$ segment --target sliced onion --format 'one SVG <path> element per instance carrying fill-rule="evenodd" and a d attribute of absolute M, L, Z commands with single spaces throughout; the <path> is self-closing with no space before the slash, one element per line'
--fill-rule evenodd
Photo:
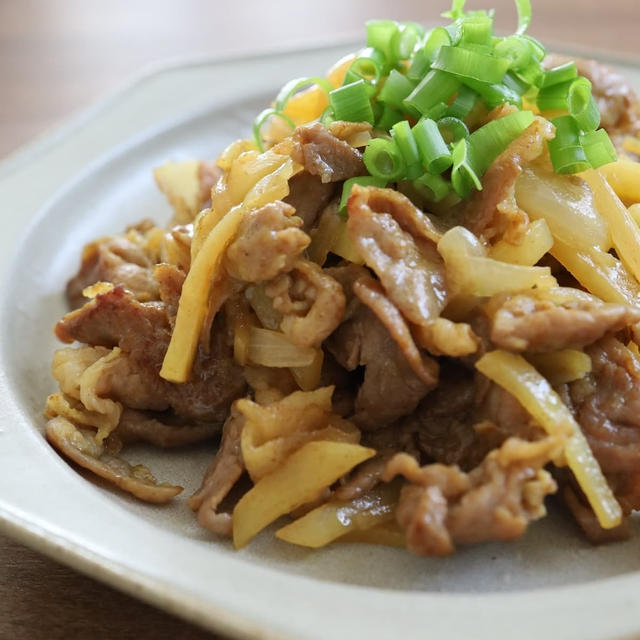
<path fill-rule="evenodd" d="M 270 367 L 305 367 L 312 364 L 316 356 L 316 349 L 294 345 L 283 333 L 266 329 L 252 327 L 250 331 L 249 344 L 249 360 L 255 364 Z"/>

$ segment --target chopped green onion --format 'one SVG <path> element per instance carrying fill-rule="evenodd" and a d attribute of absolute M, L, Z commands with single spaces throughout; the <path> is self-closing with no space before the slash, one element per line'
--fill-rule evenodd
<path fill-rule="evenodd" d="M 456 92 L 460 85 L 458 79 L 451 75 L 442 71 L 437 70 L 433 70 L 428 73 L 405 100 L 404 104 L 415 109 L 421 114 L 425 114 L 438 103 L 448 101 Z"/>
<path fill-rule="evenodd" d="M 420 164 L 421 158 L 417 144 L 408 121 L 404 119 L 393 125 L 391 132 L 392 137 L 404 159 L 408 169 Z M 423 172 L 420 168 L 418 175 Z M 413 171 L 408 171 L 407 175 Z"/>
<path fill-rule="evenodd" d="M 360 122 L 364 121 L 374 124 L 374 116 L 365 81 L 361 79 L 333 90 L 329 94 L 329 98 L 330 104 L 333 109 L 335 119 L 353 122 Z"/>
<path fill-rule="evenodd" d="M 580 142 L 590 165 L 595 169 L 605 164 L 616 161 L 617 155 L 614 147 L 607 133 L 603 128 L 580 136 Z"/>
<path fill-rule="evenodd" d="M 415 87 L 415 84 L 405 76 L 396 70 L 392 69 L 377 97 L 377 101 L 381 102 L 396 108 L 403 108 L 403 102 Z"/>
<path fill-rule="evenodd" d="M 461 139 L 469 136 L 469 130 L 465 123 L 460 119 L 453 117 L 444 117 L 437 121 L 437 126 L 444 140 L 448 144 L 453 144 L 457 142 Z"/>
<path fill-rule="evenodd" d="M 464 85 L 462 85 L 459 89 L 454 99 L 447 109 L 446 114 L 448 116 L 463 119 L 467 117 L 474 107 L 479 97 L 475 91 Z"/>
<path fill-rule="evenodd" d="M 368 172 L 373 176 L 387 180 L 389 182 L 396 181 L 405 175 L 406 169 L 406 164 L 400 151 L 394 141 L 384 138 L 374 138 L 368 144 L 363 155 L 363 159 Z"/>
<path fill-rule="evenodd" d="M 518 17 L 518 27 L 516 33 L 517 35 L 521 35 L 525 33 L 530 25 L 532 12 L 530 0 L 515 0 Z"/>
<path fill-rule="evenodd" d="M 464 8 L 467 0 L 452 0 L 452 7 L 450 11 L 445 12 L 441 14 L 442 17 L 451 19 L 452 20 L 457 20 L 465 15 Z"/>
<path fill-rule="evenodd" d="M 446 115 L 449 108 L 448 104 L 444 102 L 439 102 L 430 109 L 428 111 L 424 116 L 434 120 L 439 120 Z"/>
<path fill-rule="evenodd" d="M 541 111 L 556 110 L 568 110 L 568 97 L 571 86 L 574 81 L 566 82 L 555 84 L 540 89 L 537 99 L 537 106 Z"/>
<path fill-rule="evenodd" d="M 451 152 L 440 131 L 435 121 L 427 118 L 423 118 L 413 127 L 412 131 L 419 153 L 423 167 L 431 174 L 439 174 L 451 166 L 452 162 Z"/>
<path fill-rule="evenodd" d="M 439 175 L 435 175 L 426 173 L 412 182 L 413 185 L 420 195 L 426 199 L 433 202 L 439 202 L 445 198 L 452 190 L 451 183 Z"/>
<path fill-rule="evenodd" d="M 494 52 L 496 56 L 509 60 L 509 68 L 516 70 L 526 68 L 530 63 L 533 57 L 532 47 L 526 39 L 520 36 L 512 35 L 499 41 L 494 48 Z"/>
<path fill-rule="evenodd" d="M 398 111 L 387 105 L 382 105 L 380 102 L 373 106 L 380 106 L 382 108 L 379 114 L 376 118 L 375 124 L 375 128 L 386 132 L 391 129 L 393 125 L 403 119 L 403 115 Z"/>
<path fill-rule="evenodd" d="M 369 82 L 378 83 L 387 70 L 387 61 L 384 55 L 380 50 L 369 47 L 359 53 L 350 66 L 347 72 L 352 82 L 361 79 Z"/>
<path fill-rule="evenodd" d="M 414 54 L 409 68 L 405 76 L 413 82 L 419 82 L 426 74 L 430 70 L 431 60 L 423 48 L 419 48 Z"/>
<path fill-rule="evenodd" d="M 363 186 L 373 186 L 382 188 L 386 187 L 387 183 L 385 179 L 373 176 L 358 176 L 346 180 L 343 185 L 341 198 L 338 210 L 340 214 L 345 214 L 347 205 L 353 186 L 357 184 Z"/>
<path fill-rule="evenodd" d="M 435 59 L 441 46 L 452 45 L 452 38 L 446 28 L 442 27 L 437 27 L 428 33 L 422 50 L 425 54 L 430 64 Z"/>
<path fill-rule="evenodd" d="M 293 131 L 295 128 L 295 123 L 286 115 L 284 113 L 273 108 L 267 108 L 260 113 L 255 119 L 252 128 L 255 141 L 260 151 L 264 152 L 265 150 L 262 137 L 262 128 L 268 119 L 272 117 L 278 117 L 285 121 Z"/>
<path fill-rule="evenodd" d="M 398 29 L 398 23 L 392 20 L 370 20 L 366 22 L 367 42 L 367 46 L 379 50 L 390 62 L 393 58 L 391 48 L 391 41 Z"/>
<path fill-rule="evenodd" d="M 276 111 L 283 111 L 290 98 L 296 93 L 308 85 L 316 85 L 322 89 L 327 94 L 335 88 L 327 79 L 320 77 L 304 77 L 294 79 L 286 83 L 279 92 L 275 100 L 274 107 Z"/>
<path fill-rule="evenodd" d="M 327 106 L 321 115 L 319 119 L 322 124 L 325 128 L 328 128 L 332 122 L 336 120 L 333 110 L 331 106 Z"/>
<path fill-rule="evenodd" d="M 591 167 L 586 155 L 585 151 L 581 145 L 576 145 L 564 147 L 560 146 L 556 147 L 551 146 L 552 141 L 549 141 L 550 145 L 550 156 L 555 172 L 561 174 L 570 174 L 579 173 Z"/>
<path fill-rule="evenodd" d="M 480 45 L 490 45 L 492 37 L 492 33 L 493 23 L 492 19 L 487 16 L 473 16 L 462 19 L 461 24 L 461 42 L 465 45 L 473 44 Z"/>
<path fill-rule="evenodd" d="M 530 88 L 529 84 L 524 81 L 512 72 L 506 72 L 503 82 L 503 86 L 510 90 L 514 93 L 520 96 L 524 95 Z"/>
<path fill-rule="evenodd" d="M 455 76 L 472 79 L 490 84 L 500 83 L 509 67 L 509 61 L 480 53 L 464 48 L 444 45 L 440 48 L 432 67 L 441 71 L 445 71 Z"/>
<path fill-rule="evenodd" d="M 506 149 L 509 144 L 523 133 L 525 129 L 533 123 L 535 117 L 531 111 L 525 110 L 512 113 L 492 121 L 479 128 L 468 137 L 469 143 L 476 151 L 477 167 L 482 175 L 496 157 Z"/>
<path fill-rule="evenodd" d="M 574 61 L 569 62 L 546 71 L 542 83 L 542 88 L 567 82 L 573 80 L 579 76 Z"/>
<path fill-rule="evenodd" d="M 478 93 L 489 109 L 492 109 L 506 102 L 513 104 L 521 108 L 522 104 L 521 95 L 505 84 L 488 84 L 467 78 L 463 79 L 464 84 Z"/>
<path fill-rule="evenodd" d="M 538 61 L 542 61 L 546 55 L 546 49 L 539 41 L 527 34 L 526 34 L 522 36 L 532 45 L 532 49 L 534 56 Z"/>
<path fill-rule="evenodd" d="M 468 197 L 473 189 L 482 190 L 482 185 L 476 169 L 476 164 L 475 155 L 471 146 L 467 138 L 463 138 L 457 142 L 452 151 L 453 167 L 451 174 L 451 181 L 454 191 L 462 198 Z"/>
<path fill-rule="evenodd" d="M 591 92 L 591 83 L 585 78 L 581 77 L 572 82 L 569 91 L 567 100 L 569 113 L 574 117 L 579 128 L 584 131 L 587 132 L 597 129 L 600 123 L 600 112 Z"/>
<path fill-rule="evenodd" d="M 588 169 L 590 165 L 587 159 L 586 154 L 580 142 L 580 132 L 577 124 L 574 118 L 569 115 L 556 117 L 551 120 L 556 129 L 555 138 L 548 141 L 548 146 L 553 167 L 555 172 L 563 174 L 577 173 Z"/>
<path fill-rule="evenodd" d="M 536 87 L 542 86 L 545 72 L 540 62 L 534 57 L 529 64 L 529 65 L 522 69 L 515 71 L 516 76 L 529 85 Z"/>
<path fill-rule="evenodd" d="M 416 23 L 405 23 L 399 25 L 398 28 L 391 38 L 390 45 L 392 53 L 392 59 L 397 60 L 405 60 L 410 57 L 419 40 L 424 34 L 424 29 Z M 417 27 L 420 27 L 419 31 Z"/>

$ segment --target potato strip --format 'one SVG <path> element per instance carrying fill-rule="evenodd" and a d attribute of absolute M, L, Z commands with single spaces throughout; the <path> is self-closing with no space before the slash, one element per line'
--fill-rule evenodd
<path fill-rule="evenodd" d="M 308 443 L 290 456 L 277 470 L 261 479 L 239 501 L 233 511 L 233 539 L 236 550 L 242 548 L 260 531 L 281 516 L 314 499 L 325 489 L 357 465 L 374 456 L 376 452 L 372 449 L 353 444 L 321 441 Z"/>
<path fill-rule="evenodd" d="M 549 435 L 565 438 L 564 452 L 568 465 L 590 504 L 601 526 L 607 530 L 621 524 L 622 511 L 609 486 L 579 426 L 566 406 L 544 377 L 521 356 L 501 350 L 486 353 L 475 365 L 478 370 L 514 396 Z"/>
<path fill-rule="evenodd" d="M 235 206 L 212 228 L 194 259 L 183 285 L 175 325 L 161 371 L 160 376 L 170 381 L 179 383 L 187 381 L 191 370 L 204 321 L 206 316 L 213 284 L 219 277 L 223 258 L 227 247 L 234 237 L 245 213 L 249 207 L 257 207 L 268 202 L 285 197 L 289 193 L 288 180 L 294 172 L 294 163 L 289 157 L 275 171 L 259 180 L 247 193 L 243 202 Z"/>
<path fill-rule="evenodd" d="M 640 202 L 640 163 L 627 161 L 619 161 L 604 165 L 597 170 L 606 180 L 620 198 L 629 202 Z M 589 182 L 587 175 L 582 176 Z M 640 152 L 640 142 L 638 149 Z"/>
<path fill-rule="evenodd" d="M 636 280 L 640 281 L 640 229 L 620 199 L 606 180 L 596 170 L 590 170 L 583 173 L 582 176 L 592 189 L 596 206 L 601 215 L 608 221 L 613 242 L 619 256 L 634 275 Z M 636 180 L 640 178 L 640 172 L 638 172 Z"/>
<path fill-rule="evenodd" d="M 591 293 L 606 302 L 621 303 L 638 306 L 640 302 L 640 286 L 620 261 L 610 254 L 594 247 L 590 250 L 574 248 L 556 239 L 550 253 L 555 258 L 575 277 L 577 281 Z"/>
<path fill-rule="evenodd" d="M 559 351 L 548 353 L 529 354 L 526 359 L 554 386 L 577 380 L 582 378 L 591 371 L 592 366 L 590 357 L 582 351 L 571 349 L 564 349 Z"/>
<path fill-rule="evenodd" d="M 398 497 L 398 485 L 383 484 L 350 501 L 332 501 L 320 506 L 276 532 L 277 537 L 287 542 L 312 548 L 319 548 L 351 532 L 364 531 L 382 523 L 393 520 Z"/>
<path fill-rule="evenodd" d="M 493 259 L 508 263 L 526 266 L 533 266 L 550 250 L 553 245 L 553 238 L 545 219 L 538 219 L 529 224 L 524 232 L 521 244 L 515 245 L 503 239 L 499 240 L 491 249 L 488 256 Z"/>
<path fill-rule="evenodd" d="M 484 248 L 470 230 L 457 226 L 444 233 L 438 244 L 438 250 L 445 262 L 447 273 L 447 280 L 456 294 L 469 295 L 482 297 L 510 291 L 523 290 L 535 287 L 546 288 L 558 286 L 548 267 L 537 267 L 512 264 L 486 257 Z"/>

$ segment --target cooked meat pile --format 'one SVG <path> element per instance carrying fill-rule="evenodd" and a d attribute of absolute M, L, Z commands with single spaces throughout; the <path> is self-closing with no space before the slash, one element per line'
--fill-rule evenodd
<path fill-rule="evenodd" d="M 338 209 L 343 181 L 366 174 L 361 151 L 347 141 L 371 127 L 350 123 L 299 126 L 288 143 L 289 157 L 302 168 L 289 181 L 289 196 L 248 210 L 225 251 L 188 380 L 177 384 L 159 376 L 176 321 L 182 288 L 193 258 L 194 218 L 209 203 L 210 189 L 225 172 L 204 162 L 194 167 L 198 189 L 189 201 L 172 199 L 177 214 L 167 230 L 145 221 L 119 235 L 98 240 L 85 247 L 79 272 L 68 282 L 67 296 L 72 309 L 54 328 L 63 343 L 82 343 L 56 352 L 52 372 L 61 389 L 47 401 L 47 439 L 70 459 L 144 500 L 162 503 L 177 494 L 181 487 L 158 483 L 147 468 L 128 464 L 117 455 L 130 442 L 144 441 L 159 447 L 175 447 L 218 438 L 221 444 L 198 492 L 188 500 L 202 525 L 219 535 L 231 535 L 230 494 L 248 470 L 241 444 L 247 418 L 237 401 L 247 397 L 264 407 L 282 401 L 301 387 L 309 391 L 294 365 L 269 366 L 237 345 L 256 328 L 276 332 L 292 349 L 321 355 L 314 387 L 333 385 L 332 410 L 322 414 L 332 427 L 353 434 L 377 453 L 299 512 L 331 499 L 349 501 L 393 480 L 400 485 L 394 516 L 411 551 L 424 555 L 450 555 L 458 546 L 520 537 L 531 522 L 545 515 L 544 497 L 557 491 L 591 541 L 620 539 L 629 533 L 625 522 L 615 529 L 602 529 L 574 477 L 562 463 L 562 443 L 557 435 L 549 434 L 513 394 L 475 369 L 478 358 L 497 349 L 521 355 L 545 375 L 582 430 L 625 515 L 640 507 L 640 357 L 637 345 L 640 309 L 628 300 L 605 301 L 586 292 L 552 252 L 520 266 L 556 279 L 562 286 L 499 287 L 502 271 L 495 271 L 494 291 L 474 292 L 440 242 L 449 228 L 464 227 L 479 246 L 466 257 L 488 261 L 499 246 L 520 247 L 532 222 L 516 201 L 516 182 L 525 169 L 544 176 L 548 161 L 544 142 L 554 135 L 547 120 L 537 119 L 486 171 L 483 191 L 437 215 L 425 212 L 424 202 L 402 183 L 394 188 L 353 187 L 346 214 Z M 604 121 L 614 140 L 638 128 L 639 105 L 634 93 L 619 77 L 594 63 L 583 61 L 581 71 L 591 79 Z M 565 374 L 556 364 L 571 356 L 586 364 L 580 372 Z M 510 112 L 504 106 L 486 116 L 489 120 Z"/>

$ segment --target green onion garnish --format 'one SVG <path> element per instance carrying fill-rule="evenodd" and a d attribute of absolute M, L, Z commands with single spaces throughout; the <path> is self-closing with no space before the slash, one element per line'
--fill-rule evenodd
<path fill-rule="evenodd" d="M 443 27 L 436 27 L 428 34 L 424 45 L 423 50 L 430 64 L 433 62 L 441 46 L 452 45 L 452 38 L 448 31 Z"/>
<path fill-rule="evenodd" d="M 527 30 L 531 21 L 532 10 L 530 0 L 515 0 L 518 17 L 518 27 L 516 33 L 518 35 L 524 34 Z"/>
<path fill-rule="evenodd" d="M 454 147 L 452 152 L 453 166 L 451 177 L 452 186 L 456 193 L 462 198 L 468 197 L 474 188 L 478 190 L 482 190 L 482 185 L 478 175 L 479 171 L 472 147 L 469 143 L 468 139 L 462 138 Z"/>
<path fill-rule="evenodd" d="M 361 122 L 365 121 L 374 124 L 374 118 L 373 112 L 365 81 L 361 79 L 333 90 L 329 94 L 329 100 L 330 104 L 333 109 L 335 119 L 356 122 Z"/>
<path fill-rule="evenodd" d="M 439 70 L 434 69 L 428 73 L 405 100 L 404 104 L 414 108 L 421 114 L 426 115 L 430 109 L 439 103 L 448 101 L 456 92 L 460 85 L 459 81 L 453 76 Z"/>
<path fill-rule="evenodd" d="M 393 125 L 391 132 L 393 140 L 397 146 L 405 162 L 407 168 L 406 173 L 406 178 L 413 179 L 422 174 L 421 159 L 417 143 L 414 137 L 410 126 L 408 120 L 402 120 Z"/>
<path fill-rule="evenodd" d="M 449 147 L 445 141 L 435 121 L 427 118 L 423 118 L 413 127 L 412 131 L 419 153 L 423 167 L 431 174 L 439 174 L 451 166 L 453 161 Z"/>
<path fill-rule="evenodd" d="M 286 83 L 279 92 L 275 100 L 274 107 L 276 111 L 283 111 L 290 98 L 296 93 L 305 87 L 312 85 L 316 85 L 322 89 L 328 94 L 334 88 L 327 79 L 320 77 L 309 77 L 307 78 L 296 78 Z"/>
<path fill-rule="evenodd" d="M 449 25 L 432 28 L 427 34 L 418 23 L 375 20 L 366 23 L 367 45 L 355 58 L 347 70 L 341 87 L 334 90 L 326 79 L 314 77 L 295 79 L 285 85 L 277 96 L 273 108 L 264 111 L 255 119 L 253 131 L 259 148 L 264 149 L 261 130 L 270 117 L 281 117 L 292 129 L 295 125 L 284 113 L 288 100 L 306 86 L 315 85 L 328 94 L 329 105 L 318 119 L 326 126 L 335 120 L 372 123 L 376 132 L 364 152 L 364 162 L 374 184 L 410 181 L 415 190 L 431 201 L 468 196 L 481 186 L 481 178 L 498 155 L 533 122 L 533 113 L 522 106 L 535 103 L 542 112 L 556 111 L 564 114 L 552 121 L 556 126 L 556 136 L 548 145 L 554 169 L 560 173 L 574 173 L 615 160 L 615 150 L 606 132 L 598 129 L 600 116 L 590 82 L 579 75 L 573 61 L 546 71 L 541 64 L 547 52 L 541 43 L 526 34 L 531 18 L 531 0 L 515 0 L 519 24 L 515 33 L 506 37 L 493 36 L 493 11 L 465 11 L 465 0 L 452 0 L 451 10 L 443 15 L 453 20 Z M 484 107 L 490 110 L 507 103 L 517 106 L 518 111 L 496 118 L 477 128 Z M 345 183 L 342 207 L 350 191 Z M 451 169 L 451 180 L 441 174 Z"/>
<path fill-rule="evenodd" d="M 378 101 L 401 110 L 403 106 L 403 102 L 407 96 L 415 89 L 415 83 L 395 69 L 392 69 L 377 97 Z"/>
<path fill-rule="evenodd" d="M 534 114 L 530 111 L 518 111 L 489 122 L 472 133 L 468 139 L 473 148 L 478 159 L 478 165 L 482 175 L 496 157 L 506 149 L 508 145 L 522 134 L 534 121 Z"/>
<path fill-rule="evenodd" d="M 510 65 L 509 60 L 476 52 L 467 48 L 448 46 L 441 46 L 432 67 L 462 78 L 467 78 L 491 84 L 501 82 Z"/>
<path fill-rule="evenodd" d="M 387 131 L 391 129 L 393 125 L 403 119 L 403 115 L 397 110 L 384 104 L 383 107 L 375 122 L 375 128 L 383 131 Z"/>
<path fill-rule="evenodd" d="M 556 173 L 577 173 L 588 169 L 590 166 L 580 140 L 580 132 L 575 120 L 571 115 L 557 117 L 551 120 L 556 129 L 555 138 L 548 142 L 549 151 L 553 167 Z"/>
<path fill-rule="evenodd" d="M 429 173 L 425 173 L 420 177 L 413 181 L 413 186 L 424 198 L 433 202 L 439 202 L 445 198 L 452 190 L 451 184 L 440 175 L 434 175 Z"/>
<path fill-rule="evenodd" d="M 608 135 L 604 129 L 600 129 L 580 136 L 580 142 L 589 163 L 594 169 L 608 163 L 616 161 L 617 155 L 614 147 Z"/>
<path fill-rule="evenodd" d="M 487 16 L 475 16 L 464 19 L 461 24 L 461 43 L 464 45 L 477 45 L 490 46 L 492 38 L 493 21 Z"/>
<path fill-rule="evenodd" d="M 370 175 L 383 179 L 389 182 L 395 181 L 402 178 L 406 172 L 406 164 L 402 154 L 393 140 L 382 138 L 374 138 L 368 144 L 363 155 L 363 159 L 366 167 Z"/>
<path fill-rule="evenodd" d="M 472 89 L 464 85 L 462 85 L 459 89 L 456 96 L 452 102 L 447 108 L 446 115 L 449 116 L 461 119 L 467 117 L 474 107 L 479 97 L 477 93 Z"/>
<path fill-rule="evenodd" d="M 509 61 L 509 68 L 517 70 L 526 68 L 530 63 L 533 57 L 533 48 L 529 41 L 520 36 L 514 35 L 500 40 L 494 47 L 494 55 L 505 59 Z"/>
<path fill-rule="evenodd" d="M 542 82 L 542 88 L 567 82 L 573 80 L 579 76 L 574 62 L 572 61 L 548 70 L 544 74 L 544 78 Z"/>
<path fill-rule="evenodd" d="M 455 144 L 460 140 L 469 136 L 469 130 L 465 123 L 457 118 L 448 116 L 438 119 L 437 126 L 444 140 L 448 144 Z"/>
<path fill-rule="evenodd" d="M 574 118 L 579 128 L 587 132 L 597 129 L 600 123 L 600 113 L 591 92 L 591 83 L 585 78 L 579 78 L 572 82 L 568 94 L 568 108 L 569 112 Z"/>
<path fill-rule="evenodd" d="M 287 116 L 283 113 L 273 108 L 267 108 L 260 113 L 255 119 L 252 128 L 254 139 L 261 153 L 265 151 L 261 132 L 264 125 L 271 117 L 278 117 L 285 121 L 293 131 L 295 128 L 295 123 Z"/>
<path fill-rule="evenodd" d="M 369 47 L 360 52 L 350 66 L 345 77 L 345 81 L 348 77 L 354 81 L 361 79 L 373 83 L 378 83 L 383 76 L 387 71 L 387 61 L 383 53 L 376 49 Z M 348 82 L 342 83 L 347 84 Z"/>

